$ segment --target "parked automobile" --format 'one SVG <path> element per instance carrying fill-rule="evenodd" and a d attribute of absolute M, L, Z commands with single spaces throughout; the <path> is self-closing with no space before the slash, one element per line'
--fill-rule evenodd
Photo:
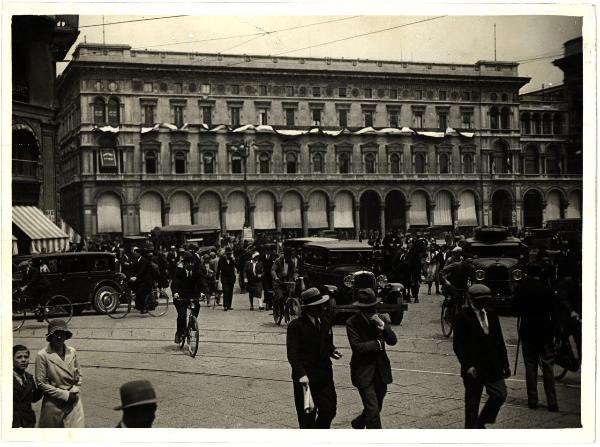
<path fill-rule="evenodd" d="M 70 252 L 66 253 L 40 254 L 30 256 L 33 262 L 37 267 L 46 266 L 41 269 L 42 273 L 50 282 L 49 297 L 56 294 L 67 296 L 73 304 L 74 313 L 78 314 L 89 308 L 94 308 L 97 313 L 102 313 L 100 304 L 103 296 L 120 290 L 117 273 L 115 267 L 115 255 L 107 252 Z M 21 278 L 21 273 L 13 267 L 13 290 Z M 19 257 L 20 261 L 26 257 Z M 13 262 L 13 266 L 17 263 Z"/>
<path fill-rule="evenodd" d="M 287 239 L 283 241 L 283 249 L 290 248 L 295 250 L 298 260 L 300 268 L 300 272 L 302 275 L 302 247 L 308 243 L 331 242 L 338 241 L 334 238 L 320 237 L 302 237 L 300 238 L 295 238 Z"/>
<path fill-rule="evenodd" d="M 492 226 L 490 227 L 480 227 L 475 230 L 474 237 L 467 239 L 466 256 L 470 257 L 475 269 L 475 282 L 484 284 L 490 288 L 492 296 L 488 304 L 499 311 L 513 313 L 514 309 L 513 290 L 523 277 L 524 265 L 527 258 L 527 248 L 518 238 L 511 236 L 507 227 Z"/>
<path fill-rule="evenodd" d="M 357 300 L 357 291 L 362 288 L 371 288 L 382 301 L 376 306 L 379 313 L 389 313 L 393 324 L 400 324 L 407 306 L 403 299 L 403 286 L 398 283 L 389 283 L 384 275 L 377 276 L 373 273 L 374 261 L 373 248 L 365 242 L 351 241 L 335 241 L 309 242 L 302 247 L 303 258 L 302 269 L 306 287 L 316 287 L 330 296 L 330 310 L 334 317 L 345 314 L 348 316 L 359 309 L 352 304 Z"/>

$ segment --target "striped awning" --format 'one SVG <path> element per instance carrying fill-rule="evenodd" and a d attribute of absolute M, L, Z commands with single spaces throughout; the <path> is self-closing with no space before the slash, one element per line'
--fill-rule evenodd
<path fill-rule="evenodd" d="M 49 219 L 45 215 L 39 208 L 32 206 L 12 206 L 12 222 L 31 239 L 31 253 L 41 253 L 43 248 L 48 253 L 64 250 L 68 243 L 69 236 L 58 227 Z"/>

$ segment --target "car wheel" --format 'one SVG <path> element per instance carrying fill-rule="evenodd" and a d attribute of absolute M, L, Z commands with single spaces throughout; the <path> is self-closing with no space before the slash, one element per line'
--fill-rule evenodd
<path fill-rule="evenodd" d="M 106 285 L 98 288 L 94 295 L 93 306 L 95 310 L 98 314 L 103 314 L 112 312 L 116 308 L 118 304 L 118 300 L 116 299 L 106 302 L 106 298 L 111 294 L 116 297 L 117 288 L 110 286 Z"/>

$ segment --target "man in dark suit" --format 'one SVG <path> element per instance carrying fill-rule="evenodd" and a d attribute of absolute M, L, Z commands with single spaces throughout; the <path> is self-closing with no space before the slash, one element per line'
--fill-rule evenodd
<path fill-rule="evenodd" d="M 350 423 L 354 429 L 373 428 L 382 428 L 380 416 L 384 397 L 387 391 L 387 385 L 392 382 L 392 378 L 390 362 L 385 350 L 385 344 L 394 345 L 398 342 L 396 335 L 391 328 L 389 319 L 384 315 L 379 316 L 376 312 L 376 305 L 380 301 L 375 295 L 372 289 L 361 289 L 358 293 L 358 301 L 353 304 L 361 309 L 346 321 L 347 334 L 352 350 L 352 356 L 350 364 L 352 384 L 357 387 L 364 407 L 363 412 Z"/>
<path fill-rule="evenodd" d="M 263 311 L 262 290 L 262 279 L 264 272 L 263 266 L 259 259 L 259 252 L 254 252 L 250 261 L 247 262 L 244 267 L 244 279 L 249 296 L 250 310 L 254 310 L 253 301 L 255 297 L 258 299 L 259 311 Z"/>
<path fill-rule="evenodd" d="M 12 427 L 35 428 L 36 417 L 31 404 L 42 398 L 43 394 L 36 384 L 32 375 L 26 371 L 29 364 L 30 354 L 29 349 L 25 346 L 16 344 L 13 348 L 13 414 Z"/>
<path fill-rule="evenodd" d="M 309 288 L 301 294 L 302 315 L 298 318 L 289 323 L 287 331 L 287 357 L 292 369 L 292 376 L 295 406 L 300 429 L 323 428 L 330 428 L 332 421 L 336 415 L 337 399 L 333 377 L 331 358 L 337 359 L 341 358 L 341 354 L 337 351 L 333 343 L 333 335 L 331 323 L 323 313 L 323 305 L 329 300 L 329 296 L 322 296 L 317 288 Z M 311 411 L 305 411 L 304 396 L 308 388 L 313 398 L 315 408 Z"/>
<path fill-rule="evenodd" d="M 41 308 L 45 301 L 50 287 L 50 283 L 46 277 L 40 273 L 40 270 L 32 265 L 32 259 L 20 263 L 19 267 L 23 273 L 23 276 L 20 282 L 20 291 L 28 294 L 32 299 L 35 310 L 37 321 L 43 321 L 43 316 Z"/>
<path fill-rule="evenodd" d="M 153 283 L 153 277 L 151 263 L 145 256 L 142 256 L 142 250 L 138 247 L 132 247 L 132 254 L 134 259 L 132 266 L 133 276 L 129 279 L 131 287 L 135 294 L 135 308 L 139 310 L 143 313 L 147 312 L 146 305 L 146 300 L 152 289 Z"/>
<path fill-rule="evenodd" d="M 232 310 L 233 289 L 235 284 L 236 275 L 235 271 L 236 269 L 235 262 L 233 258 L 233 251 L 231 247 L 227 247 L 225 250 L 225 255 L 220 258 L 217 265 L 216 275 L 216 279 L 221 281 L 223 292 L 223 305 L 224 311 Z"/>
<path fill-rule="evenodd" d="M 187 305 L 190 300 L 194 300 L 196 304 L 193 310 L 194 317 L 198 317 L 199 311 L 199 297 L 202 286 L 199 271 L 194 268 L 194 257 L 190 252 L 185 252 L 183 258 L 184 268 L 177 268 L 171 286 L 173 297 L 173 302 L 177 311 L 177 327 L 174 342 L 178 344 L 184 335 L 187 323 Z"/>
<path fill-rule="evenodd" d="M 461 373 L 465 389 L 465 428 L 485 428 L 485 424 L 494 423 L 501 407 L 506 400 L 507 392 L 504 379 L 510 377 L 511 373 L 505 344 L 499 320 L 496 314 L 484 308 L 485 302 L 491 295 L 490 289 L 482 284 L 474 284 L 468 290 L 471 302 L 471 306 L 458 313 L 455 317 L 453 347 L 461 366 Z M 479 407 L 482 393 L 484 386 L 489 397 L 480 414 Z"/>
<path fill-rule="evenodd" d="M 151 428 L 155 418 L 158 400 L 154 389 L 151 383 L 146 380 L 137 380 L 123 384 L 120 389 L 121 404 L 113 409 L 118 410 L 122 410 L 123 414 L 120 423 L 114 428 Z"/>

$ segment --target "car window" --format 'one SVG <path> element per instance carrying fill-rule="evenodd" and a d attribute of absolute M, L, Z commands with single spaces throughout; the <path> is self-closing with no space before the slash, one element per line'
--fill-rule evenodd
<path fill-rule="evenodd" d="M 487 246 L 470 246 L 470 252 L 480 258 L 513 258 L 518 259 L 521 254 L 521 248 L 517 245 L 491 245 Z"/>
<path fill-rule="evenodd" d="M 372 263 L 372 252 L 368 251 L 340 251 L 336 252 L 331 252 L 329 256 L 329 265 L 349 265 L 370 266 Z"/>
<path fill-rule="evenodd" d="M 48 259 L 44 262 L 47 268 L 47 273 L 57 273 L 58 271 L 58 263 L 57 259 L 53 258 L 55 259 Z"/>
<path fill-rule="evenodd" d="M 67 274 L 70 273 L 80 273 L 88 271 L 88 267 L 87 258 L 83 256 L 74 256 L 72 257 L 70 256 L 59 259 L 59 264 L 58 262 L 60 272 Z"/>
<path fill-rule="evenodd" d="M 109 271 L 110 269 L 110 263 L 114 262 L 111 258 L 104 256 L 96 258 L 95 258 L 91 264 L 90 269 L 90 270 L 94 272 L 103 271 Z"/>

